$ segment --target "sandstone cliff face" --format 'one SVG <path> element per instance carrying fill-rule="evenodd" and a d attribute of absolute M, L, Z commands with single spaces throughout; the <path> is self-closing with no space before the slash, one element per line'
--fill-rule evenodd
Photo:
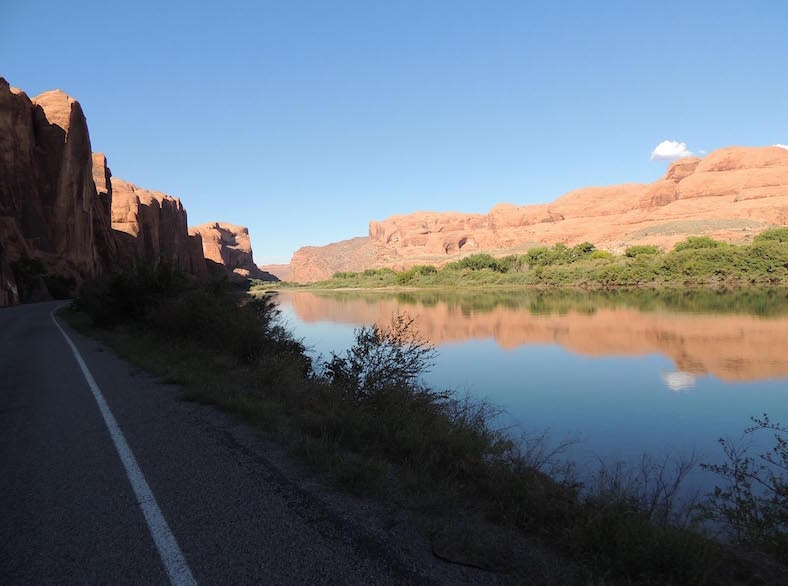
<path fill-rule="evenodd" d="M 732 147 L 714 151 L 704 158 L 686 158 L 671 164 L 663 178 L 651 184 L 631 184 L 584 188 L 568 193 L 549 204 L 527 205 L 498 204 L 487 215 L 476 214 L 418 212 L 369 223 L 369 239 L 354 239 L 321 247 L 303 247 L 291 259 L 292 281 L 309 282 L 329 278 L 337 271 L 357 271 L 377 267 L 405 268 L 418 264 L 440 265 L 475 252 L 488 252 L 495 255 L 520 253 L 534 246 L 563 242 L 569 245 L 589 241 L 604 249 L 619 253 L 631 244 L 653 244 L 667 248 L 690 235 L 704 234 L 731 242 L 746 242 L 756 233 L 770 226 L 788 226 L 788 150 L 777 147 Z"/>
<path fill-rule="evenodd" d="M 179 199 L 159 192 L 146 190 L 112 176 L 103 153 L 92 153 L 86 118 L 79 103 L 59 90 L 46 92 L 32 99 L 0 77 L 0 306 L 17 303 L 21 296 L 12 270 L 14 263 L 24 257 L 40 261 L 48 274 L 66 278 L 76 283 L 105 271 L 131 268 L 136 262 L 165 262 L 201 278 L 208 276 L 201 235 L 188 233 L 186 212 Z M 246 232 L 248 261 L 255 270 Z M 255 275 L 264 278 L 269 275 L 257 269 Z"/>
<path fill-rule="evenodd" d="M 102 153 L 92 153 L 92 166 L 93 180 L 96 192 L 96 197 L 93 202 L 93 228 L 95 253 L 101 262 L 103 270 L 111 270 L 118 258 L 118 247 L 111 223 L 112 194 L 111 173 L 105 157 Z"/>
<path fill-rule="evenodd" d="M 103 213 L 96 205 L 97 197 L 92 175 L 92 155 L 86 119 L 78 102 L 58 90 L 46 92 L 32 99 L 0 77 L 0 218 L 0 238 L 5 246 L 7 262 L 12 262 L 24 255 L 35 255 L 51 273 L 71 278 L 93 275 L 100 271 L 106 259 L 101 257 L 101 246 L 97 246 L 94 225 L 103 221 L 93 215 Z"/>
<path fill-rule="evenodd" d="M 192 238 L 200 239 L 202 246 L 202 254 L 205 259 L 225 268 L 232 275 L 237 279 L 243 279 L 250 278 L 266 280 L 278 280 L 272 275 L 262 270 L 254 263 L 249 233 L 246 227 L 220 222 L 213 222 L 190 228 L 189 233 Z"/>
<path fill-rule="evenodd" d="M 197 251 L 201 249 L 201 243 L 198 238 L 190 237 L 187 226 L 187 214 L 179 199 L 157 191 L 150 191 L 117 178 L 111 178 L 112 198 L 111 210 L 112 228 L 115 231 L 120 262 L 125 266 L 130 266 L 137 262 L 153 264 L 165 262 L 177 268 L 201 277 L 208 274 L 202 255 Z"/>
<path fill-rule="evenodd" d="M 290 264 L 271 264 L 267 265 L 259 265 L 261 270 L 271 275 L 276 279 L 283 281 L 290 281 L 291 279 L 292 270 Z"/>

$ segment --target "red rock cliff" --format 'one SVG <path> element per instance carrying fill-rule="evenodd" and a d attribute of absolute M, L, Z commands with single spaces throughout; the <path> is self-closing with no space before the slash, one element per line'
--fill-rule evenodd
<path fill-rule="evenodd" d="M 88 127 L 80 103 L 59 90 L 46 92 L 32 99 L 0 77 L 0 241 L 3 245 L 3 260 L 7 267 L 24 256 L 39 259 L 48 273 L 78 281 L 82 278 L 95 275 L 111 264 L 115 249 L 109 226 L 109 211 L 98 197 L 93 179 L 93 165 Z M 11 299 L 6 286 L 1 285 L 5 292 L 0 297 L 1 302 Z"/>
<path fill-rule="evenodd" d="M 205 258 L 219 266 L 223 267 L 232 275 L 241 279 L 250 278 L 268 280 L 276 280 L 276 277 L 262 270 L 254 263 L 249 233 L 246 227 L 220 222 L 213 222 L 189 228 L 189 233 L 192 237 L 201 239 L 202 245 L 202 252 Z"/>
<path fill-rule="evenodd" d="M 188 232 L 187 223 L 187 214 L 179 199 L 160 192 L 144 189 L 118 178 L 112 177 L 111 182 L 112 203 L 111 208 L 112 228 L 115 232 L 118 245 L 118 254 L 121 264 L 130 266 L 139 261 L 154 264 L 165 261 L 172 266 L 201 277 L 208 274 L 201 252 L 201 243 L 198 238 L 191 237 Z"/>
<path fill-rule="evenodd" d="M 201 236 L 188 234 L 186 211 L 178 198 L 140 188 L 112 176 L 103 153 L 92 153 L 87 123 L 80 104 L 60 90 L 46 92 L 32 99 L 0 77 L 0 306 L 16 303 L 20 296 L 12 269 L 15 262 L 25 256 L 40 261 L 48 274 L 66 277 L 76 283 L 107 270 L 130 267 L 138 261 L 156 263 L 164 261 L 199 277 L 207 276 Z"/>
<path fill-rule="evenodd" d="M 440 265 L 475 252 L 488 252 L 495 255 L 519 253 L 533 246 L 561 242 L 573 245 L 587 240 L 604 249 L 619 253 L 630 244 L 654 244 L 667 248 L 690 235 L 704 234 L 731 242 L 746 242 L 756 233 L 770 226 L 788 226 L 788 150 L 777 147 L 732 147 L 714 151 L 703 159 L 689 158 L 672 163 L 663 178 L 651 184 L 631 184 L 584 188 L 570 192 L 548 204 L 526 205 L 498 204 L 487 214 L 418 212 L 369 223 L 369 239 L 354 239 L 319 247 L 303 247 L 291 259 L 292 281 L 309 282 L 329 278 L 337 271 L 358 271 L 370 268 L 389 267 L 398 269 L 420 264 Z"/>

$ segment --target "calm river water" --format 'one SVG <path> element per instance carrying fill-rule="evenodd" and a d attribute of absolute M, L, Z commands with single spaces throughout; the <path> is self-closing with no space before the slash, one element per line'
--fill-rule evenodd
<path fill-rule="evenodd" d="M 724 435 L 737 439 L 750 423 L 749 417 L 765 413 L 788 424 L 788 291 L 723 294 L 709 292 L 662 294 L 647 292 L 608 295 L 575 293 L 428 292 L 352 293 L 280 292 L 278 301 L 287 325 L 318 354 L 343 353 L 352 343 L 355 328 L 365 324 L 388 323 L 397 311 L 416 317 L 420 332 L 439 348 L 436 364 L 425 380 L 432 386 L 484 398 L 506 410 L 504 423 L 533 434 L 548 430 L 553 444 L 572 437 L 581 440 L 567 452 L 583 474 L 600 463 L 637 462 L 644 452 L 656 458 L 695 454 L 705 461 L 719 461 L 722 455 L 716 439 Z M 708 474 L 697 473 L 690 479 L 695 488 L 710 489 Z"/>

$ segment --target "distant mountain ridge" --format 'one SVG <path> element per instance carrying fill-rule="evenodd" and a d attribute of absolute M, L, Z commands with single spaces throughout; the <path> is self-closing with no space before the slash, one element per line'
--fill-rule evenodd
<path fill-rule="evenodd" d="M 165 262 L 201 279 L 209 276 L 209 266 L 234 278 L 274 278 L 255 267 L 246 227 L 233 227 L 238 234 L 245 233 L 247 238 L 233 246 L 233 252 L 223 253 L 224 240 L 205 242 L 200 231 L 189 234 L 186 210 L 179 199 L 160 192 L 147 190 L 112 176 L 103 153 L 92 153 L 87 121 L 78 101 L 59 90 L 45 92 L 32 99 L 0 77 L 0 307 L 24 300 L 26 294 L 13 269 L 23 258 L 33 261 L 49 275 L 73 284 L 109 271 L 128 269 L 140 262 L 154 264 Z M 47 295 L 46 286 L 38 282 L 36 295 Z M 224 261 L 233 258 L 233 267 Z"/>
<path fill-rule="evenodd" d="M 562 242 L 571 246 L 586 240 L 610 252 L 620 252 L 632 244 L 652 244 L 667 248 L 691 235 L 706 235 L 729 242 L 746 243 L 757 233 L 769 227 L 788 225 L 788 149 L 772 147 L 732 147 L 716 150 L 703 158 L 691 157 L 672 162 L 663 178 L 651 184 L 630 183 L 605 187 L 588 187 L 569 192 L 550 203 L 531 205 L 497 204 L 486 214 L 466 214 L 455 212 L 417 212 L 369 222 L 369 235 L 326 245 L 302 247 L 292 256 L 290 279 L 296 282 L 311 282 L 329 278 L 336 272 L 388 267 L 398 270 L 418 264 L 442 265 L 472 253 L 485 252 L 498 256 L 522 252 L 534 246 Z"/>

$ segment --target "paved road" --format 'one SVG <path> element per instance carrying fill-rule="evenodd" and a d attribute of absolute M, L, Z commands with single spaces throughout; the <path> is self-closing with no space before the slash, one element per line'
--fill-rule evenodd
<path fill-rule="evenodd" d="M 346 535 L 334 523 L 322 518 L 281 476 L 238 445 L 225 430 L 227 417 L 206 415 L 205 408 L 177 401 L 175 390 L 133 370 L 97 343 L 66 329 L 104 397 L 156 501 L 136 495 L 101 411 L 69 345 L 49 315 L 58 302 L 0 309 L 0 583 L 168 583 L 171 577 L 163 560 L 142 510 L 157 506 L 186 565 L 185 572 L 175 575 L 174 582 L 283 584 L 394 583 L 406 581 L 382 555 Z"/>

